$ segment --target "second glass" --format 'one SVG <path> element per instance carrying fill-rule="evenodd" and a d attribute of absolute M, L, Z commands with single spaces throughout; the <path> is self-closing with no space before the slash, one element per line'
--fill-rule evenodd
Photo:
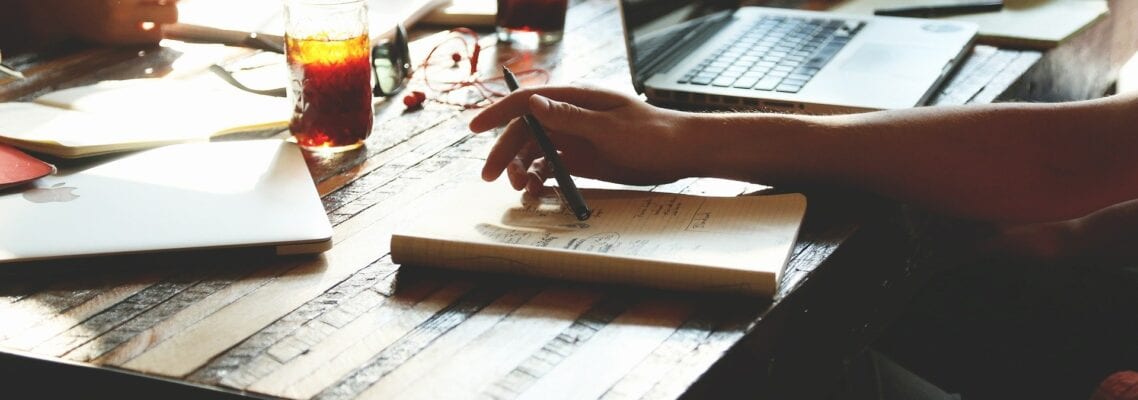
<path fill-rule="evenodd" d="M 286 29 L 286 54 L 290 77 L 288 96 L 293 108 L 289 129 L 299 145 L 309 150 L 326 151 L 343 151 L 360 147 L 371 133 L 373 122 L 371 83 L 372 76 L 366 0 L 285 0 Z"/>
<path fill-rule="evenodd" d="M 497 0 L 498 9 L 496 15 L 496 21 L 498 37 L 500 41 L 510 42 L 517 41 L 522 37 L 536 35 L 539 44 L 549 44 L 560 40 L 563 34 L 568 4 L 568 0 Z"/>

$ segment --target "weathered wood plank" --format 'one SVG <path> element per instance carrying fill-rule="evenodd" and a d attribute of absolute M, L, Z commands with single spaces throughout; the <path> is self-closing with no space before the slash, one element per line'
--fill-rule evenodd
<path fill-rule="evenodd" d="M 286 268 L 272 264 L 260 268 L 236 281 L 222 280 L 199 287 L 201 291 L 195 291 L 185 298 L 179 300 L 187 301 L 204 294 L 205 296 L 187 305 L 180 302 L 174 303 L 176 310 L 164 308 L 158 312 L 147 317 L 163 317 L 158 321 L 141 331 L 127 330 L 122 333 L 134 333 L 129 339 L 118 344 L 111 351 L 105 351 L 100 343 L 101 338 L 92 342 L 92 346 L 83 346 L 74 354 L 68 354 L 68 358 L 77 357 L 87 358 L 96 352 L 100 353 L 95 359 L 87 359 L 96 364 L 120 365 L 130 360 L 159 343 L 177 334 L 187 327 L 214 313 L 219 309 L 252 292 Z M 150 322 L 149 318 L 140 320 Z"/>
<path fill-rule="evenodd" d="M 268 357 L 277 364 L 289 361 L 287 353 L 294 355 L 308 350 L 293 335 L 311 337 L 313 333 L 298 333 L 298 331 L 311 331 L 327 325 L 342 328 L 343 324 L 336 321 L 347 321 L 382 303 L 387 295 L 395 268 L 383 259 L 364 268 L 295 311 L 277 321 L 218 357 L 189 377 L 191 381 L 215 385 L 223 379 L 232 380 L 247 379 L 250 383 L 261 376 L 246 372 L 244 366 L 257 363 L 260 358 Z M 247 384 L 227 384 L 231 386 L 242 388 Z M 346 309 L 366 308 L 353 312 L 342 311 Z"/>
<path fill-rule="evenodd" d="M 733 326 L 728 326 L 713 332 L 707 337 L 706 341 L 698 346 L 689 354 L 684 357 L 682 368 L 673 368 L 660 378 L 649 391 L 641 397 L 645 399 L 673 399 L 681 397 L 691 385 L 707 372 L 709 368 L 725 354 L 732 345 L 744 336 L 744 331 L 740 327 L 751 322 L 747 321 L 739 321 Z"/>
<path fill-rule="evenodd" d="M 512 368 L 568 326 L 602 295 L 598 292 L 554 286 L 531 298 L 519 308 L 499 312 L 488 307 L 441 337 L 424 350 L 360 394 L 359 398 L 408 398 L 434 399 L 469 397 Z M 510 293 L 541 290 L 541 285 L 521 284 Z"/>
<path fill-rule="evenodd" d="M 397 194 L 401 190 L 400 185 L 406 185 L 423 180 L 417 178 L 421 178 L 435 170 L 444 167 L 447 163 L 431 162 L 429 158 L 462 141 L 468 140 L 470 135 L 462 123 L 451 119 L 441 126 L 431 135 L 423 135 L 422 140 L 410 140 L 393 149 L 402 153 L 385 161 L 383 165 L 374 167 L 370 172 L 356 180 L 342 190 L 326 197 L 326 207 L 334 207 L 329 214 L 331 220 L 337 227 L 337 234 L 344 236 L 352 234 L 359 225 L 367 222 L 354 222 L 345 226 L 343 223 L 374 206 L 383 199 Z M 362 221 L 371 221 L 370 217 Z"/>
<path fill-rule="evenodd" d="M 3 342 L 3 346 L 26 351 L 39 344 L 81 323 L 96 314 L 130 297 L 158 281 L 160 274 L 148 273 L 131 282 L 106 288 L 98 292 L 89 299 L 73 306 L 62 312 L 56 313 L 49 318 L 38 322 L 33 325 L 20 330 L 18 334 L 11 336 Z"/>
<path fill-rule="evenodd" d="M 597 332 L 627 310 L 636 301 L 631 295 L 607 295 L 593 306 L 570 325 L 566 327 L 555 337 L 546 342 L 542 347 L 520 363 L 511 371 L 483 390 L 480 397 L 492 399 L 513 399 L 533 385 L 555 366 L 594 336 Z"/>
<path fill-rule="evenodd" d="M 212 265 L 203 265 L 187 266 L 187 280 L 191 281 L 188 288 L 161 302 L 156 306 L 134 316 L 122 316 L 124 322 L 68 351 L 62 356 L 73 361 L 90 361 L 102 356 L 129 341 L 180 311 L 224 288 L 237 279 L 250 273 L 251 268 L 241 268 L 229 263 Z M 109 309 L 108 313 L 113 314 Z"/>
<path fill-rule="evenodd" d="M 449 305 L 445 308 L 400 337 L 381 351 L 360 362 L 352 362 L 347 364 L 361 366 L 331 385 L 306 385 L 300 389 L 315 387 L 324 387 L 316 396 L 327 399 L 353 398 L 392 371 L 398 368 L 444 334 L 454 328 L 493 303 L 509 291 L 506 285 L 491 284 L 477 286 Z"/>
<path fill-rule="evenodd" d="M 365 342 L 381 347 L 413 328 L 415 324 L 422 322 L 470 289 L 468 284 L 452 284 L 444 286 L 436 281 L 417 282 L 366 313 L 366 318 L 360 318 L 311 344 L 302 352 L 286 361 L 263 357 L 266 363 L 273 363 L 275 367 L 262 373 L 252 373 L 243 367 L 221 381 L 224 385 L 268 394 L 289 396 L 290 387 L 300 383 L 319 371 L 331 375 L 329 369 L 341 369 L 350 370 L 351 365 L 328 365 L 330 361 Z"/>
<path fill-rule="evenodd" d="M 355 266 L 372 262 L 366 254 L 348 254 L 326 253 L 323 259 L 306 263 L 270 280 L 244 296 L 224 305 L 211 314 L 175 333 L 167 339 L 121 365 L 125 368 L 166 376 L 179 377 L 186 376 L 226 349 L 231 347 L 340 281 L 356 270 Z"/>
<path fill-rule="evenodd" d="M 134 318 L 146 311 L 170 299 L 176 295 L 192 286 L 193 282 L 186 282 L 178 280 L 170 280 L 157 283 L 104 310 L 87 320 L 35 346 L 33 352 L 41 354 L 60 356 Z"/>
<path fill-rule="evenodd" d="M 474 284 L 467 282 L 455 282 L 434 291 L 425 299 L 419 300 L 414 298 L 416 289 L 410 289 L 407 297 L 400 295 L 394 297 L 366 318 L 361 318 L 330 336 L 294 361 L 267 375 L 249 387 L 250 390 L 295 398 L 309 398 L 350 373 L 359 365 L 469 293 Z M 412 286 L 418 287 L 424 283 L 416 283 Z M 428 286 L 438 285 L 429 281 Z"/>
<path fill-rule="evenodd" d="M 19 295 L 19 299 L 13 302 L 0 305 L 0 315 L 4 315 L 4 323 L 0 332 L 0 341 L 7 341 L 24 334 L 28 330 L 38 325 L 47 324 L 56 326 L 61 325 L 75 324 L 90 316 L 94 308 L 132 293 L 128 290 L 117 290 L 118 286 L 134 284 L 136 280 L 148 282 L 153 282 L 156 278 L 154 271 L 142 274 L 128 268 L 111 268 L 101 274 L 93 274 L 88 271 L 76 271 L 75 275 L 87 279 L 62 279 L 34 293 Z M 72 313 L 72 319 L 61 317 L 64 313 Z M 73 268 L 67 265 L 59 265 L 60 268 Z M 137 290 L 146 285 L 133 287 Z M 43 267 L 54 267 L 47 265 Z"/>
<path fill-rule="evenodd" d="M 458 378 L 452 375 L 448 375 L 432 367 L 437 362 L 470 354 L 462 347 L 494 327 L 511 313 L 538 293 L 539 289 L 523 287 L 508 291 L 492 304 L 480 310 L 446 332 L 440 337 L 432 341 L 430 346 L 417 353 L 390 373 L 384 376 L 381 381 L 360 393 L 353 395 L 354 398 L 392 398 L 396 396 L 400 398 L 419 398 L 423 395 L 414 393 L 417 388 L 419 392 L 432 389 L 446 390 L 451 387 L 431 387 L 415 386 L 414 380 L 426 374 L 437 377 Z M 467 372 L 477 373 L 486 371 L 471 371 L 467 368 Z M 431 398 L 448 398 L 444 396 Z M 411 391 L 399 393 L 406 390 Z"/>
<path fill-rule="evenodd" d="M 672 334 L 692 312 L 692 305 L 686 302 L 651 298 L 633 306 L 626 312 L 601 329 L 579 348 L 562 360 L 540 379 L 519 395 L 519 399 L 574 399 L 599 397 L 631 369 Z M 594 368 L 602 364 L 605 368 Z M 591 371 L 582 375 L 581 371 Z"/>
<path fill-rule="evenodd" d="M 30 295 L 47 290 L 53 284 L 58 285 L 61 280 L 68 279 L 66 271 L 46 271 L 40 270 L 30 271 L 26 268 L 9 268 L 0 272 L 0 310 L 6 310 L 10 305 L 19 301 Z"/>
<path fill-rule="evenodd" d="M 707 344 L 711 334 L 720 326 L 727 313 L 725 309 L 739 309 L 723 302 L 717 302 L 713 304 L 701 304 L 689 319 L 685 322 L 651 353 L 603 394 L 600 398 L 604 400 L 627 399 L 637 399 L 642 397 L 667 375 L 672 370 L 689 368 L 688 358 L 699 346 Z M 745 313 L 752 318 L 754 313 Z"/>

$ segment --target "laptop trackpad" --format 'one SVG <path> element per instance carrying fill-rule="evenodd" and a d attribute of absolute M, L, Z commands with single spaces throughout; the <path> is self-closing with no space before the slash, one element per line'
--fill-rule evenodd
<path fill-rule="evenodd" d="M 942 59 L 944 51 L 916 46 L 905 46 L 868 43 L 857 49 L 855 53 L 842 64 L 842 71 L 889 76 L 893 78 L 925 78 L 931 75 L 938 76 L 946 61 Z"/>

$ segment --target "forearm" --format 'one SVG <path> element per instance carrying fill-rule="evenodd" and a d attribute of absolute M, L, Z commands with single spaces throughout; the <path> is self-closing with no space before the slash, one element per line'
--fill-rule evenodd
<path fill-rule="evenodd" d="M 8 2 L 0 16 L 0 49 L 16 52 L 38 48 L 62 41 L 67 38 L 68 34 L 64 25 L 58 15 L 66 4 L 59 4 L 55 1 L 43 0 L 34 1 L 16 0 Z"/>
<path fill-rule="evenodd" d="M 9 54 L 23 50 L 26 46 L 27 38 L 27 34 L 23 32 L 24 24 L 23 19 L 26 18 L 26 11 L 27 5 L 22 1 L 8 1 L 3 3 L 3 11 L 0 15 L 0 50 L 8 52 Z"/>
<path fill-rule="evenodd" d="M 746 180 L 769 184 L 802 183 L 846 186 L 878 193 L 954 215 L 985 220 L 1040 221 L 1076 217 L 1111 204 L 1138 197 L 1138 132 L 1138 113 L 1133 96 L 1076 103 L 1052 104 L 1001 104 L 975 107 L 927 108 L 842 116 L 812 117 L 759 114 L 716 114 L 691 118 L 685 130 L 704 133 L 692 136 L 700 149 L 707 149 L 696 174 Z"/>

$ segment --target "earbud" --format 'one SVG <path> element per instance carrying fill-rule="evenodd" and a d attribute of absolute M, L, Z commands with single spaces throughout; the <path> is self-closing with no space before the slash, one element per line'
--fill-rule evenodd
<path fill-rule="evenodd" d="M 402 101 L 407 109 L 413 109 L 421 107 L 426 100 L 426 96 L 424 92 L 420 91 L 412 91 L 411 93 L 404 96 Z"/>
<path fill-rule="evenodd" d="M 471 65 L 470 72 L 473 75 L 477 73 L 478 58 L 481 50 L 481 46 L 477 43 L 477 39 L 476 37 L 474 44 L 472 53 L 470 57 L 470 61 Z"/>
<path fill-rule="evenodd" d="M 451 29 L 450 33 L 456 34 L 455 37 L 462 41 L 465 48 L 466 41 L 467 39 L 463 36 L 469 36 L 472 44 L 473 44 L 471 52 L 469 56 L 471 65 L 470 66 L 470 75 L 476 75 L 477 73 L 478 59 L 481 51 L 481 47 L 478 42 L 479 41 L 479 37 L 476 32 L 468 28 L 462 27 Z M 456 63 L 460 62 L 461 56 L 458 52 L 452 54 L 452 59 Z"/>

